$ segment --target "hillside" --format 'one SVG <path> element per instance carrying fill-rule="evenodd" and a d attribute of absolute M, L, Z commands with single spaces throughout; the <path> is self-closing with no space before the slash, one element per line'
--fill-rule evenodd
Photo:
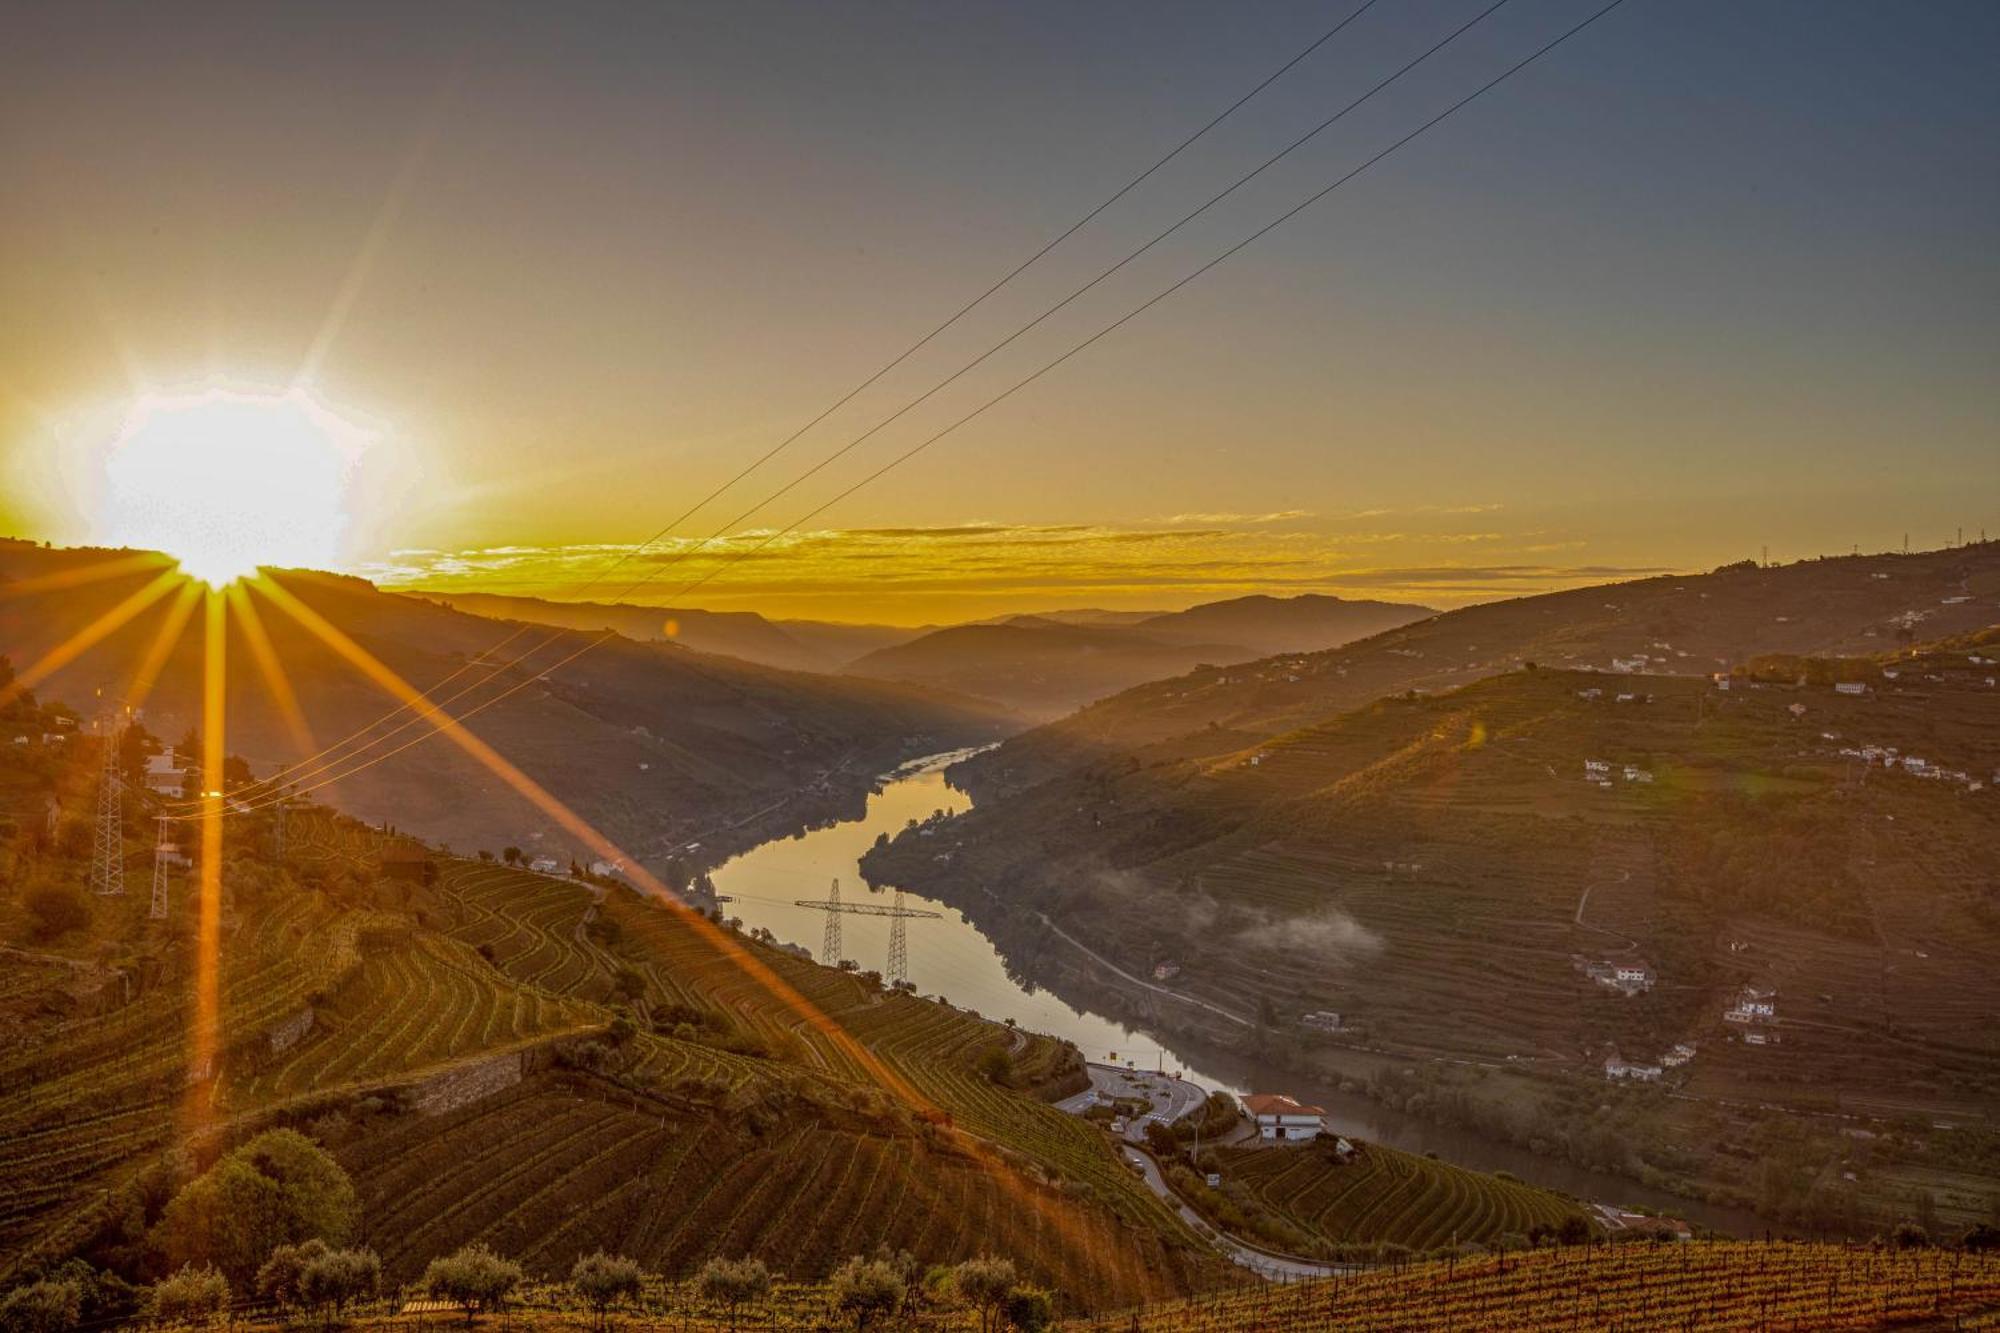
<path fill-rule="evenodd" d="M 1145 634 L 1181 640 L 1230 643 L 1259 658 L 1284 653 L 1320 651 L 1433 616 L 1432 609 L 1404 603 L 1346 599 L 1322 594 L 1302 594 L 1290 597 L 1255 595 L 1198 605 L 1182 611 L 1153 616 L 1136 621 L 1132 627 Z"/>
<path fill-rule="evenodd" d="M 1934 1155 L 1960 1132 L 1986 1144 L 1985 1120 L 2000 1097 L 2000 1039 L 1981 1016 L 2000 1008 L 2000 985 L 1984 961 L 2000 941 L 2000 902 L 1988 855 L 2000 838 L 2000 692 L 1991 685 L 2000 651 L 1991 634 L 1888 659 L 1818 665 L 1772 660 L 1725 692 L 1705 679 L 1547 670 L 1511 672 L 1443 693 L 1393 698 L 1226 753 L 1106 762 L 993 802 L 872 855 L 869 875 L 959 902 L 1008 945 L 1013 965 L 1077 998 L 1225 1043 L 1283 1032 L 1283 1057 L 1329 1081 L 1361 1079 L 1378 1094 L 1584 1164 L 1771 1208 L 1851 1208 L 1878 1215 L 1923 1197 L 1963 1222 L 2000 1194 L 2000 1152 L 1959 1144 L 1950 1171 Z M 1786 1172 L 1757 1169 L 1765 1105 L 1940 1127 L 1872 1138 L 1865 1152 L 1828 1122 L 1796 1137 Z M 1632 1093 L 1609 1125 L 1574 1116 L 1610 1057 L 1655 1067 L 1681 1042 L 1698 1052 L 1664 1078 L 1690 1102 Z M 1173 962 L 1175 991 L 1237 1018 L 1121 987 L 1046 924 L 1137 974 Z M 1777 1022 L 1747 1027 L 1723 1020 L 1748 985 L 1777 993 Z M 1628 996 L 1607 983 L 1620 962 L 1645 968 L 1649 987 Z M 1311 1032 L 1300 1019 L 1320 1009 L 1341 1015 L 1338 1032 Z M 1942 777 L 1882 766 L 1887 747 Z M 1867 690 L 1843 695 L 1829 682 L 1845 673 Z M 1399 1066 L 1416 1054 L 1446 1058 L 1405 1074 Z M 1357 1051 L 1403 1057 L 1383 1069 Z"/>
<path fill-rule="evenodd" d="M 760 1256 L 777 1272 L 808 1280 L 884 1242 L 936 1263 L 1003 1249 L 1036 1279 L 1089 1303 L 1135 1301 L 1198 1288 L 1218 1278 L 1221 1264 L 1117 1162 L 1097 1130 L 1038 1099 L 1072 1090 L 1079 1066 L 1073 1049 L 827 968 L 602 882 L 539 875 L 494 862 L 434 856 L 428 884 L 384 875 L 379 833 L 321 808 L 292 811 L 280 857 L 274 820 L 260 813 L 230 821 L 223 881 L 221 1038 L 214 1065 L 188 1069 L 192 932 L 186 883 L 174 876 L 167 920 L 147 919 L 148 894 L 77 896 L 88 850 L 94 742 L 1 751 L 11 828 L 0 863 L 0 938 L 9 949 L 0 1068 L 0 1274 L 77 1253 L 130 1279 L 158 1275 L 154 1226 L 167 1196 L 223 1149 L 274 1125 L 303 1129 L 350 1172 L 361 1196 L 360 1239 L 379 1251 L 390 1283 L 409 1282 L 430 1258 L 477 1238 L 520 1257 L 536 1275 L 563 1273 L 578 1255 L 606 1245 L 677 1273 L 715 1254 Z M 143 876 L 151 802 L 127 800 L 127 856 Z M 84 922 L 49 927 L 36 904 L 51 889 L 80 903 Z M 1014 1052 L 1004 1083 L 979 1072 L 981 1055 L 997 1046 Z M 40 814 L 52 796 L 62 811 L 48 834 Z"/>
<path fill-rule="evenodd" d="M 616 603 L 558 601 L 533 597 L 421 589 L 410 589 L 406 594 L 487 618 L 586 630 L 609 629 L 638 642 L 672 642 L 695 650 L 793 671 L 833 672 L 865 653 L 918 637 L 928 629 L 805 621 L 773 622 L 754 612 L 725 612 Z"/>
<path fill-rule="evenodd" d="M 1001 621 L 945 628 L 868 654 L 847 666 L 848 673 L 927 686 L 997 701 L 1031 718 L 1049 719 L 1144 681 L 1183 674 L 1204 664 L 1239 663 L 1281 651 L 1325 649 L 1433 614 L 1427 608 L 1306 595 L 1292 598 L 1245 597 L 1161 615 L 1086 611 L 1009 617 Z"/>
<path fill-rule="evenodd" d="M 278 577 L 283 587 L 419 690 L 442 683 L 453 712 L 524 686 L 468 723 L 468 728 L 636 855 L 659 866 L 672 848 L 700 840 L 713 856 L 859 806 L 875 775 L 910 757 L 994 737 L 1005 724 L 997 711 L 894 684 L 784 671 L 659 643 L 614 637 L 556 675 L 540 675 L 596 635 L 490 620 L 418 599 L 383 593 L 358 579 L 292 572 Z M 543 814 L 450 744 L 433 739 L 346 778 L 347 764 L 307 771 L 303 783 L 348 812 L 464 847 L 530 846 L 564 860 L 582 852 Z M 269 601 L 251 594 L 260 624 L 297 700 L 303 726 L 288 717 L 238 616 L 232 616 L 228 678 L 231 751 L 245 756 L 259 776 L 356 734 L 395 709 L 387 695 Z M 21 668 L 152 580 L 154 568 L 129 568 L 113 577 L 70 583 L 118 554 L 0 543 L 0 649 Z M 178 608 L 170 594 L 51 676 L 43 693 L 74 699 L 133 697 L 136 677 Z M 171 744 L 196 722 L 202 667 L 201 616 L 190 614 L 154 659 L 160 669 L 144 702 L 148 727 Z M 370 756 L 422 735 L 419 725 L 402 730 Z"/>
<path fill-rule="evenodd" d="M 1703 575 L 1667 576 L 1476 605 L 1442 614 L 1326 652 L 1275 657 L 1243 666 L 1222 666 L 1143 684 L 1019 736 L 953 770 L 953 778 L 983 798 L 1018 791 L 1073 767 L 1114 756 L 1224 753 L 1406 689 L 1445 690 L 1530 661 L 1546 665 L 1704 676 L 1762 652 L 1820 655 L 1869 654 L 1915 639 L 1934 639 L 1976 630 L 2000 620 L 2000 541 L 1916 554 L 1835 557 L 1761 569 L 1747 563 Z"/>

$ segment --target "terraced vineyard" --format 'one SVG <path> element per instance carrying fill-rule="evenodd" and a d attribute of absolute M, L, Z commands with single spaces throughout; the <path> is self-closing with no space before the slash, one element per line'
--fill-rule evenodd
<path fill-rule="evenodd" d="M 820 1277 L 848 1256 L 885 1243 L 941 1262 L 989 1252 L 1007 1253 L 1042 1279 L 1080 1293 L 1161 1292 L 1192 1281 L 1198 1268 L 1152 1233 L 1124 1225 L 1102 1210 L 1053 1207 L 1059 1192 L 1024 1176 L 997 1171 L 908 1126 L 831 1112 L 795 1098 L 756 1099 L 747 1107 L 638 1096 L 587 1076 L 557 1073 L 439 1118 L 408 1121 L 365 1136 L 341 1152 L 362 1194 L 367 1237 L 396 1278 L 414 1277 L 427 1258 L 477 1238 L 521 1260 L 534 1272 L 561 1273 L 578 1255 L 602 1248 L 631 1255 L 659 1272 L 685 1272 L 712 1255 L 753 1254 L 793 1277 Z"/>
<path fill-rule="evenodd" d="M 1148 1307 L 1072 1325 L 1112 1333 L 1242 1333 L 1280 1329 L 1302 1333 L 1385 1333 L 1389 1330 L 1464 1329 L 1509 1333 L 1568 1328 L 1631 1330 L 1759 1330 L 1763 1333 L 1815 1333 L 1908 1326 L 1931 1328 L 1990 1328 L 2000 1316 L 2000 1256 L 1931 1250 L 1890 1251 L 1782 1243 L 1720 1242 L 1673 1245 L 1639 1244 L 1536 1252 L 1420 1265 L 1345 1278 Z"/>
<path fill-rule="evenodd" d="M 1427 1250 L 1455 1243 L 1487 1243 L 1507 1233 L 1523 1238 L 1538 1224 L 1552 1229 L 1582 1210 L 1575 1202 L 1546 1190 L 1372 1143 L 1359 1145 L 1353 1158 L 1343 1161 L 1321 1146 L 1229 1149 L 1217 1154 L 1226 1182 L 1244 1187 L 1254 1200 L 1309 1236 L 1331 1243 L 1384 1241 Z"/>

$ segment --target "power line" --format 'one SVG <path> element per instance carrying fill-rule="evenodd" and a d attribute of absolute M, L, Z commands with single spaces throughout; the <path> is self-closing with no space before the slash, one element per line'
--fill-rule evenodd
<path fill-rule="evenodd" d="M 843 395 L 638 545 L 627 549 L 571 594 L 580 597 L 749 476 L 928 345 L 1188 149 L 1380 2 L 1366 0 L 1241 96 L 1013 268 Z M 334 754 L 412 706 L 403 703 L 353 733 L 290 766 L 292 770 Z M 426 696 L 479 664 L 476 659 L 461 666 L 423 692 Z M 501 651 L 529 629 L 524 623 L 480 656 Z M 551 633 L 515 660 L 516 664 L 560 636 Z M 746 516 L 783 495 L 782 490 L 746 512 Z M 282 780 L 282 773 L 264 781 L 272 783 Z M 743 521 L 740 517 L 716 533 Z M 674 563 L 692 551 L 680 553 Z"/>
<path fill-rule="evenodd" d="M 703 585 L 734 563 L 756 552 L 903 464 L 1155 306 L 1438 125 L 1573 38 L 1625 2 L 1611 1 L 1314 193 L 1152 297 L 1074 345 L 1018 381 L 779 530 L 674 593 L 676 597 Z M 560 660 L 454 718 L 447 716 L 445 725 L 456 725 L 499 703 L 536 680 L 544 678 L 617 635 L 608 630 Z M 429 738 L 435 732 L 428 732 L 327 781 L 340 780 L 380 763 Z M 1476 22 L 1507 1 L 1501 0 L 1471 21 Z"/>

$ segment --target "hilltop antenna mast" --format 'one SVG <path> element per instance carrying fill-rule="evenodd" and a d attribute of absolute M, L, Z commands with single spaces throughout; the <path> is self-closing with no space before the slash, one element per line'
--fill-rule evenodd
<path fill-rule="evenodd" d="M 164 920 L 168 915 L 168 876 L 169 870 L 168 853 L 175 850 L 169 838 L 167 817 L 163 815 L 157 818 L 158 829 L 153 868 L 151 899 L 149 919 Z"/>
<path fill-rule="evenodd" d="M 842 919 L 839 878 L 834 878 L 831 883 L 830 893 L 826 903 L 827 917 L 824 931 L 821 961 L 825 966 L 838 966 L 842 952 Z"/>
<path fill-rule="evenodd" d="M 122 787 L 118 763 L 122 731 L 121 720 L 115 711 L 106 721 L 94 837 L 90 885 L 93 893 L 108 896 L 122 895 L 124 888 L 122 817 Z"/>
<path fill-rule="evenodd" d="M 907 947 L 907 916 L 897 915 L 891 919 L 886 970 L 886 975 L 892 987 L 900 987 L 907 979 L 908 964 Z M 899 887 L 895 891 L 894 908 L 897 913 L 904 913 L 904 890 Z"/>

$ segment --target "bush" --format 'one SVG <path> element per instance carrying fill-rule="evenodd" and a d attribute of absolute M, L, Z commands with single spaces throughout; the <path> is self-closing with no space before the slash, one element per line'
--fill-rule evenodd
<path fill-rule="evenodd" d="M 1038 1288 L 1016 1287 L 1007 1296 L 1000 1306 L 1001 1312 L 1009 1327 L 1029 1333 L 1037 1333 L 1050 1327 L 1054 1318 L 1053 1302 L 1049 1293 Z"/>
<path fill-rule="evenodd" d="M 255 1275 L 255 1288 L 259 1295 L 287 1310 L 304 1306 L 303 1279 L 307 1266 L 328 1252 L 328 1246 L 321 1240 L 313 1239 L 300 1244 L 285 1244 L 275 1247 Z"/>
<path fill-rule="evenodd" d="M 832 1276 L 830 1293 L 836 1309 L 854 1316 L 856 1331 L 864 1330 L 875 1315 L 893 1312 L 902 1302 L 904 1289 L 900 1276 L 890 1264 L 879 1260 L 865 1260 L 855 1255 Z"/>
<path fill-rule="evenodd" d="M 65 1280 L 46 1280 L 11 1290 L 0 1302 L 0 1329 L 8 1333 L 65 1333 L 79 1322 L 82 1313 L 83 1291 L 77 1283 Z"/>
<path fill-rule="evenodd" d="M 317 1239 L 334 1245 L 346 1239 L 358 1216 L 357 1196 L 345 1171 L 323 1150 L 296 1130 L 282 1129 L 263 1133 L 231 1152 L 173 1196 L 160 1222 L 157 1238 L 170 1264 L 208 1263 L 234 1282 L 248 1286 L 274 1247 Z"/>
<path fill-rule="evenodd" d="M 148 1313 L 159 1322 L 206 1325 L 227 1309 L 232 1291 L 225 1275 L 213 1266 L 187 1264 L 152 1287 L 147 1305 Z"/>
<path fill-rule="evenodd" d="M 82 895 L 72 888 L 59 885 L 39 885 L 27 891 L 25 903 L 34 920 L 33 930 L 38 940 L 52 940 L 70 931 L 83 928 L 90 920 L 89 908 Z"/>
<path fill-rule="evenodd" d="M 495 1311 L 503 1308 L 508 1298 L 523 1280 L 522 1270 L 517 1264 L 496 1255 L 485 1245 L 476 1243 L 462 1248 L 452 1255 L 432 1260 L 425 1270 L 420 1284 L 432 1297 L 460 1306 L 469 1325 L 476 1311 Z"/>
<path fill-rule="evenodd" d="M 1930 1236 L 1925 1228 L 1913 1220 L 1905 1220 L 1896 1224 L 1889 1236 L 1890 1244 L 1897 1249 L 1916 1249 L 1927 1248 L 1930 1243 Z"/>
<path fill-rule="evenodd" d="M 609 1310 L 621 1301 L 638 1299 L 643 1286 L 643 1276 L 637 1261 L 599 1251 L 579 1258 L 573 1266 L 569 1278 L 570 1286 L 595 1314 L 601 1328 Z"/>
<path fill-rule="evenodd" d="M 699 1287 L 705 1297 L 728 1308 L 731 1329 L 735 1329 L 739 1305 L 760 1301 L 768 1295 L 772 1280 L 768 1269 L 762 1261 L 752 1258 L 729 1260 L 717 1256 L 709 1260 L 698 1276 Z"/>

